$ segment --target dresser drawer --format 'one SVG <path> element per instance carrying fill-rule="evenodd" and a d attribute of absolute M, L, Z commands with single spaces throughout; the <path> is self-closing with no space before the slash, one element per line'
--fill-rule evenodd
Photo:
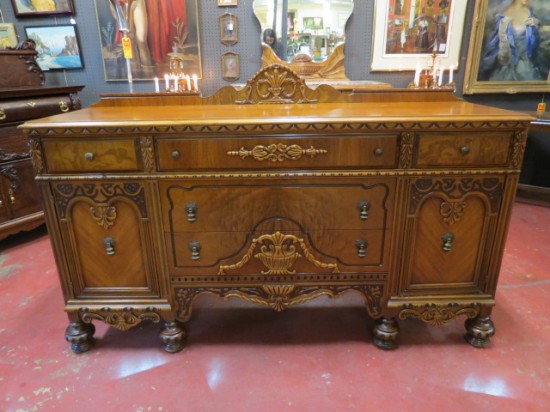
<path fill-rule="evenodd" d="M 176 139 L 164 138 L 156 140 L 159 159 L 159 170 L 166 171 L 208 169 L 234 170 L 239 169 L 277 169 L 300 168 L 304 169 L 325 168 L 394 168 L 397 161 L 397 149 L 398 135 L 389 135 L 359 136 L 334 136 L 330 137 L 314 136 L 295 136 L 240 138 L 236 137 L 212 138 L 205 139 L 183 138 Z"/>
<path fill-rule="evenodd" d="M 214 232 L 165 234 L 169 264 L 169 271 L 172 276 L 195 275 L 208 276 L 220 274 L 231 275 L 246 275 L 257 274 L 286 275 L 294 273 L 330 273 L 385 272 L 389 271 L 390 231 L 377 230 L 367 231 L 352 230 L 350 231 L 319 231 L 306 234 L 290 231 L 257 233 L 237 232 Z"/>
<path fill-rule="evenodd" d="M 0 124 L 19 122 L 26 120 L 39 118 L 72 111 L 80 108 L 80 104 L 76 105 L 74 103 L 68 95 L 62 95 L 50 97 L 35 97 L 31 96 L 27 98 L 19 99 L 14 99 L 6 101 L 0 101 Z"/>
<path fill-rule="evenodd" d="M 418 149 L 416 165 L 420 168 L 439 166 L 454 166 L 459 167 L 482 166 L 488 167 L 493 166 L 505 166 L 508 162 L 508 157 L 512 136 L 512 132 L 492 133 L 473 133 L 434 133 L 418 134 Z"/>
<path fill-rule="evenodd" d="M 105 140 L 99 139 L 89 140 L 69 141 L 61 140 L 48 140 L 44 142 L 44 151 L 48 170 L 53 173 L 57 172 L 134 171 L 138 170 L 138 164 L 135 144 L 134 140 L 128 139 L 117 140 L 113 139 Z"/>
<path fill-rule="evenodd" d="M 308 231 L 326 229 L 383 229 L 391 226 L 395 182 L 394 178 L 383 178 L 369 179 L 361 178 L 335 179 L 325 178 L 322 185 L 311 180 L 288 179 L 275 182 L 265 180 L 245 184 L 241 181 L 224 181 L 222 185 L 216 182 L 162 181 L 159 186 L 163 218 L 163 227 L 166 232 L 249 231 L 266 219 L 292 219 L 303 230 Z"/>

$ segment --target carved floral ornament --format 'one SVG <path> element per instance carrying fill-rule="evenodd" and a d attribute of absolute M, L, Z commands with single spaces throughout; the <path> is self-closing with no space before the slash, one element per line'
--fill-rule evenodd
<path fill-rule="evenodd" d="M 153 307 L 149 307 L 144 309 L 136 309 L 131 307 L 127 307 L 122 309 L 112 309 L 107 307 L 96 310 L 91 310 L 87 308 L 80 308 L 79 313 L 80 319 L 85 323 L 90 323 L 94 320 L 102 321 L 120 330 L 125 331 L 140 324 L 144 320 L 150 320 L 157 324 L 161 319 L 157 309 Z"/>
<path fill-rule="evenodd" d="M 465 315 L 470 319 L 475 318 L 480 312 L 480 304 L 461 305 L 452 303 L 445 305 L 430 304 L 422 305 L 414 305 L 410 304 L 406 305 L 399 311 L 398 318 L 402 320 L 412 317 L 417 318 L 429 324 L 436 326 L 440 326 L 452 320 L 461 315 Z"/>
<path fill-rule="evenodd" d="M 329 151 L 322 149 L 317 149 L 312 146 L 308 149 L 304 149 L 297 144 L 289 145 L 278 143 L 280 144 L 272 144 L 267 146 L 261 145 L 256 146 L 251 150 L 247 150 L 242 147 L 237 151 L 229 151 L 227 154 L 231 156 L 238 156 L 244 159 L 251 155 L 254 160 L 261 161 L 267 160 L 274 162 L 282 162 L 286 160 L 299 160 L 304 155 L 308 156 L 311 158 L 318 154 L 325 154 Z"/>

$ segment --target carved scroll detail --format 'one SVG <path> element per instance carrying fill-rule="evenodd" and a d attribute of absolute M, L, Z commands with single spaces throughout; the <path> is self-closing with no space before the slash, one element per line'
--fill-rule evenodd
<path fill-rule="evenodd" d="M 423 305 L 416 305 L 410 304 L 404 305 L 398 314 L 398 318 L 402 320 L 411 317 L 417 318 L 429 324 L 436 326 L 440 326 L 452 320 L 461 315 L 465 315 L 471 319 L 476 317 L 480 312 L 480 304 L 473 304 L 466 306 L 454 303 L 446 305 L 429 304 Z"/>
<path fill-rule="evenodd" d="M 126 198 L 132 201 L 139 209 L 142 217 L 147 217 L 147 209 L 145 199 L 145 190 L 141 184 L 128 182 L 129 183 L 85 183 L 81 184 L 65 183 L 61 183 L 53 186 L 53 193 L 60 217 L 64 218 L 66 215 L 66 210 L 70 201 L 76 197 L 84 197 L 88 198 L 98 205 L 103 205 L 111 203 L 114 198 L 121 197 Z"/>
<path fill-rule="evenodd" d="M 39 141 L 35 139 L 29 139 L 28 143 L 30 150 L 30 155 L 34 170 L 36 174 L 42 174 L 44 170 L 44 164 L 41 150 Z"/>
<path fill-rule="evenodd" d="M 429 178 L 421 178 L 416 180 L 413 185 L 411 191 L 412 194 L 409 206 L 409 213 L 413 214 L 423 199 L 427 196 L 434 192 L 444 193 L 450 199 L 462 200 L 467 194 L 475 192 L 484 194 L 488 199 L 493 213 L 497 212 L 503 193 L 503 184 L 501 180 L 495 177 L 477 178 L 450 178 L 437 179 Z"/>
<path fill-rule="evenodd" d="M 381 316 L 381 299 L 383 295 L 383 285 L 354 285 L 332 286 L 300 286 L 289 284 L 268 284 L 255 287 L 239 287 L 241 286 L 218 288 L 207 287 L 191 288 L 176 288 L 176 297 L 178 304 L 177 318 L 185 322 L 190 318 L 192 302 L 199 295 L 205 293 L 211 293 L 223 298 L 237 297 L 259 305 L 267 307 L 279 312 L 320 296 L 328 296 L 332 298 L 349 291 L 359 292 L 365 299 L 366 307 L 370 316 L 374 318 Z"/>
<path fill-rule="evenodd" d="M 513 147 L 512 152 L 511 161 L 511 165 L 516 168 L 518 168 L 521 166 L 524 152 L 526 147 L 527 135 L 527 130 L 520 130 L 522 131 L 517 131 L 514 135 Z"/>
<path fill-rule="evenodd" d="M 113 225 L 115 221 L 117 216 L 117 212 L 115 206 L 105 205 L 99 205 L 95 206 L 91 206 L 90 209 L 93 218 L 99 226 L 106 230 Z"/>
<path fill-rule="evenodd" d="M 145 171 L 150 172 L 154 172 L 156 168 L 155 161 L 153 146 L 153 138 L 150 136 L 142 136 L 140 139 L 141 150 L 144 167 Z"/>
<path fill-rule="evenodd" d="M 442 216 L 445 223 L 453 224 L 461 220 L 464 213 L 466 207 L 466 203 L 461 201 L 455 201 L 447 202 L 443 201 L 440 206 L 440 212 Z"/>
<path fill-rule="evenodd" d="M 241 268 L 253 257 L 261 261 L 268 270 L 260 272 L 265 275 L 282 275 L 295 274 L 296 272 L 290 269 L 296 260 L 303 256 L 297 251 L 295 244 L 299 245 L 306 259 L 317 267 L 322 268 L 332 269 L 332 273 L 338 273 L 339 271 L 337 264 L 325 263 L 321 262 L 314 257 L 309 250 L 303 239 L 293 235 L 287 235 L 279 232 L 269 235 L 263 235 L 253 240 L 247 252 L 240 261 L 232 265 L 220 265 L 218 274 L 222 275 L 226 274 L 226 271 Z M 254 255 L 254 252 L 258 246 L 260 248 L 260 252 Z"/>
<path fill-rule="evenodd" d="M 256 146 L 251 150 L 247 150 L 242 147 L 237 151 L 229 151 L 227 154 L 231 156 L 238 156 L 244 159 L 249 156 L 252 156 L 255 160 L 260 161 L 269 160 L 273 162 L 282 162 L 286 160 L 299 160 L 304 155 L 308 156 L 311 158 L 318 154 L 325 154 L 329 152 L 324 149 L 315 149 L 312 145 L 309 149 L 304 149 L 300 146 L 295 144 L 291 145 L 287 145 L 278 143 L 280 144 L 272 144 L 267 146 L 261 145 Z"/>
<path fill-rule="evenodd" d="M 80 319 L 85 323 L 90 323 L 94 320 L 100 320 L 120 330 L 125 331 L 139 324 L 144 320 L 152 320 L 155 324 L 159 322 L 161 318 L 159 314 L 159 310 L 153 307 L 149 307 L 144 309 L 135 309 L 131 307 L 127 307 L 122 309 L 112 309 L 108 307 L 105 307 L 98 310 L 91 310 L 87 308 L 80 308 L 79 313 Z"/>
<path fill-rule="evenodd" d="M 410 168 L 412 164 L 412 160 L 414 140 L 414 133 L 410 132 L 405 132 L 401 134 L 401 145 L 399 161 L 399 168 L 406 169 Z"/>

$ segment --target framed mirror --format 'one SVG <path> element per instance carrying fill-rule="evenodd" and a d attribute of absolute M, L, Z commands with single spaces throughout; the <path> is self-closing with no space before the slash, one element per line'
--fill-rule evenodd
<path fill-rule="evenodd" d="M 284 64 L 290 67 L 300 76 L 306 78 L 318 78 L 345 79 L 344 54 L 345 26 L 353 10 L 353 0 L 253 0 L 254 12 L 261 25 L 262 35 L 262 67 L 272 64 Z"/>

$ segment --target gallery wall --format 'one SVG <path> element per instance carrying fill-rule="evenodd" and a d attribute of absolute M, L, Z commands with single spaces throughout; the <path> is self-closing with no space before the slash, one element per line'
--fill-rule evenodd
<path fill-rule="evenodd" d="M 199 83 L 203 95 L 210 95 L 221 87 L 231 83 L 222 79 L 221 55 L 229 50 L 240 54 L 240 78 L 235 83 L 244 83 L 260 69 L 261 50 L 260 41 L 260 25 L 253 12 L 253 0 L 238 0 L 238 7 L 218 7 L 216 0 L 198 0 L 198 8 L 203 77 Z M 76 12 L 73 16 L 49 16 L 16 18 L 10 0 L 0 0 L 1 22 L 14 22 L 19 40 L 25 39 L 25 26 L 67 24 L 71 22 L 71 17 L 75 21 L 85 68 L 76 70 L 58 70 L 46 72 L 46 86 L 85 85 L 85 89 L 79 94 L 84 107 L 97 101 L 101 93 L 129 92 L 127 82 L 106 82 L 102 60 L 100 40 L 94 0 L 74 0 Z M 375 0 L 355 0 L 353 13 L 348 22 L 346 29 L 346 73 L 349 79 L 378 81 L 388 83 L 395 87 L 405 87 L 413 78 L 415 72 L 370 72 L 370 67 L 372 44 L 373 20 L 375 9 Z M 464 96 L 465 100 L 506 108 L 528 111 L 536 111 L 536 104 L 542 99 L 542 93 L 513 94 L 497 94 Z M 459 69 L 455 75 L 458 96 L 462 95 L 463 80 L 475 2 L 469 0 L 460 54 Z M 235 45 L 226 46 L 220 43 L 219 26 L 219 17 L 227 11 L 238 17 L 239 26 L 238 41 Z M 133 84 L 135 92 L 154 92 L 154 85 L 152 81 L 138 81 Z"/>

